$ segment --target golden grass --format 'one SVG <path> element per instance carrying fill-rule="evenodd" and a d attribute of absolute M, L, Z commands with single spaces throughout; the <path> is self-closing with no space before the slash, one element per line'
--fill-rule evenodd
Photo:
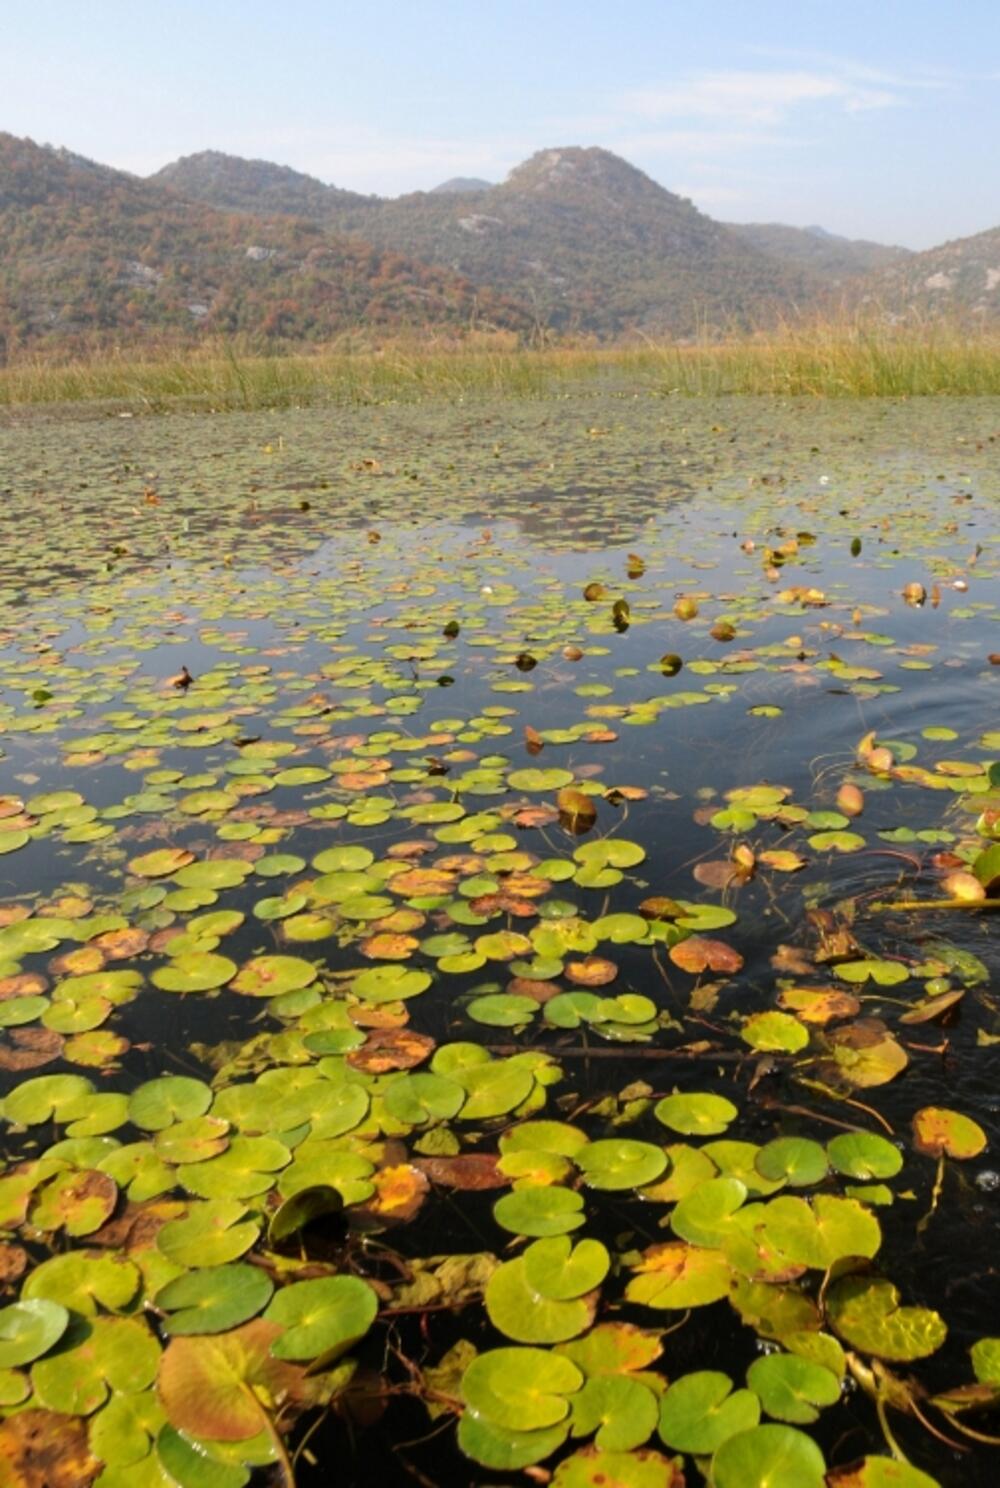
<path fill-rule="evenodd" d="M 130 351 L 100 351 L 66 364 L 42 357 L 24 357 L 0 369 L 0 407 L 89 402 L 154 412 L 178 405 L 218 409 L 287 407 L 319 403 L 359 404 L 434 398 L 527 397 L 543 395 L 571 381 L 602 378 L 643 392 L 700 396 L 738 394 L 807 397 L 895 397 L 1000 394 L 1000 331 L 937 322 L 900 326 L 875 321 L 835 320 L 790 323 L 755 335 L 683 343 L 645 341 L 613 346 L 554 345 L 528 350 L 506 336 L 474 336 L 458 342 L 395 342 L 380 348 L 346 342 L 322 349 L 267 355 L 218 343 L 185 350 L 170 346 Z"/>

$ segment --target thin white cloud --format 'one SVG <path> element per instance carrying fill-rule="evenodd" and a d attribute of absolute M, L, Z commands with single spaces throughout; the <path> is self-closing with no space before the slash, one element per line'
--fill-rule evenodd
<path fill-rule="evenodd" d="M 846 74 L 805 70 L 728 70 L 696 73 L 674 85 L 629 91 L 621 100 L 623 111 L 654 122 L 667 119 L 713 120 L 756 127 L 770 126 L 784 122 L 793 112 L 807 105 L 827 104 L 850 113 L 894 106 L 903 100 L 902 91 Z"/>

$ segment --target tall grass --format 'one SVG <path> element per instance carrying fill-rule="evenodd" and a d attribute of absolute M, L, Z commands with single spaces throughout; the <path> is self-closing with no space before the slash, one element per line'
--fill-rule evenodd
<path fill-rule="evenodd" d="M 572 381 L 606 379 L 639 391 L 697 396 L 739 394 L 808 397 L 855 397 L 1000 394 L 1000 331 L 943 323 L 892 325 L 880 320 L 843 320 L 792 322 L 759 334 L 691 342 L 635 342 L 617 346 L 556 345 L 526 350 L 509 337 L 481 335 L 456 343 L 392 343 L 380 348 L 346 343 L 319 350 L 264 355 L 218 343 L 182 351 L 165 345 L 154 350 L 100 351 L 66 364 L 40 357 L 24 357 L 0 369 L 0 407 L 89 402 L 137 411 L 183 406 L 217 409 L 290 407 L 317 403 L 359 404 L 439 398 L 540 397 Z"/>

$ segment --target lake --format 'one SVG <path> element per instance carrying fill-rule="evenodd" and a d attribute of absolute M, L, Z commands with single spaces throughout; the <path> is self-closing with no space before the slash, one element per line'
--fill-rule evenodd
<path fill-rule="evenodd" d="M 673 399 L 610 380 L 535 400 L 132 416 L 44 411 L 0 420 L 0 1078 L 2 1085 L 0 1451 L 32 1484 L 212 1488 L 292 1481 L 463 1485 L 553 1480 L 557 1488 L 664 1488 L 708 1474 L 717 1487 L 991 1485 L 1000 1399 L 1000 1285 L 992 1251 L 1000 1202 L 1000 1009 L 991 907 L 1000 890 L 1000 405 L 994 399 L 840 402 Z"/>

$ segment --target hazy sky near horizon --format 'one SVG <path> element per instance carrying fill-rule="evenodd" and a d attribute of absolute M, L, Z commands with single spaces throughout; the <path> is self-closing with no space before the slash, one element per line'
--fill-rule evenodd
<path fill-rule="evenodd" d="M 1000 0 L 648 0 L 230 0 L 165 0 L 151 8 L 122 0 L 0 0 L 0 129 L 67 148 L 143 175 L 177 157 L 207 148 L 278 161 L 350 189 L 389 195 L 431 187 L 451 175 L 474 175 L 496 180 L 537 149 L 568 144 L 600 145 L 617 152 L 712 215 L 733 221 L 782 221 L 921 248 L 1000 224 Z"/>

